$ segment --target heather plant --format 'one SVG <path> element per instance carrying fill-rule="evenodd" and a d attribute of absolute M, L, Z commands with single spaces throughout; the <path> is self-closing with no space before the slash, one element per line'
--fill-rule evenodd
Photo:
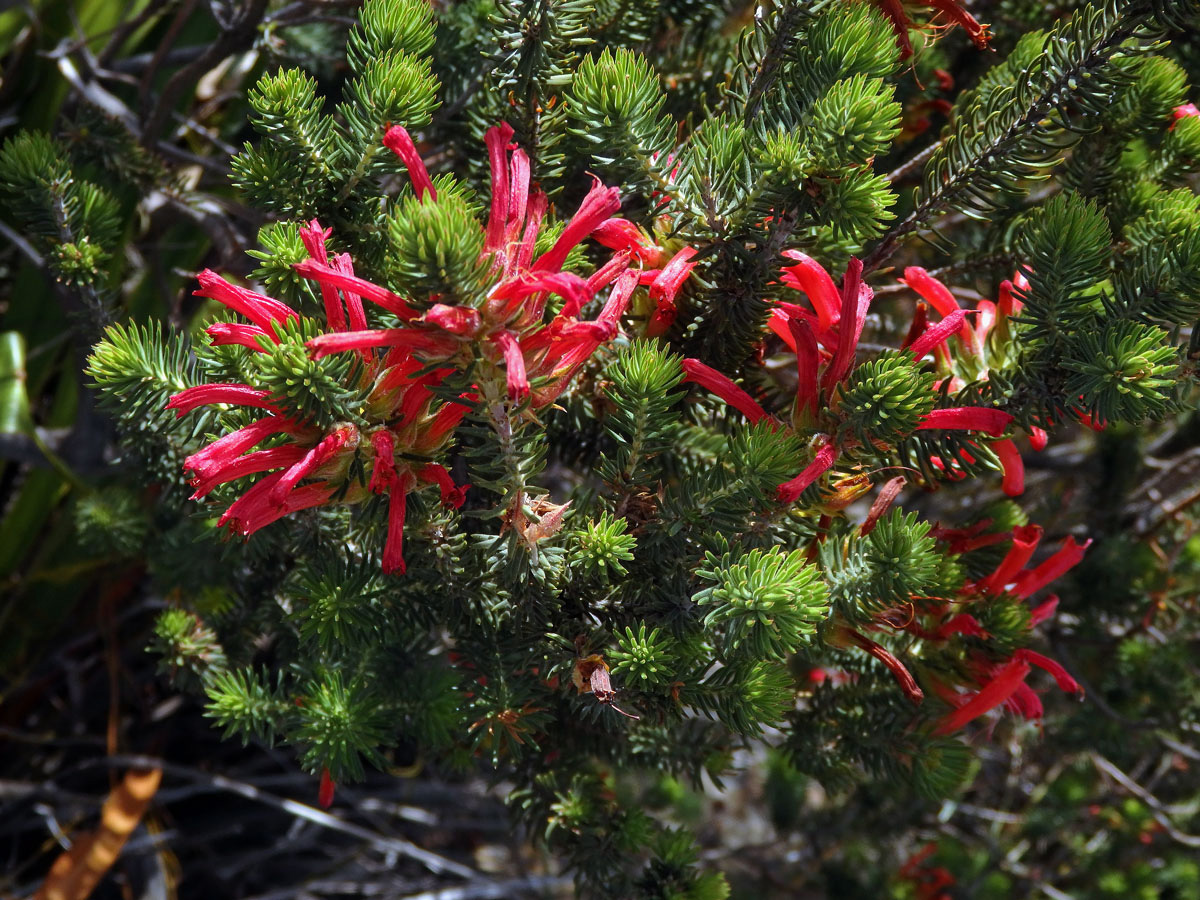
<path fill-rule="evenodd" d="M 151 648 L 178 689 L 202 697 L 213 726 L 232 738 L 293 749 L 325 808 L 369 770 L 424 764 L 449 777 L 480 771 L 505 786 L 511 815 L 570 869 L 584 894 L 617 898 L 726 898 L 727 875 L 701 862 L 693 836 L 653 799 L 665 784 L 718 785 L 766 753 L 775 826 L 794 830 L 809 780 L 850 810 L 887 791 L 916 810 L 953 808 L 989 764 L 992 743 L 1041 725 L 1046 694 L 1083 698 L 1083 675 L 1046 635 L 1101 632 L 1136 617 L 1125 597 L 1089 606 L 1062 585 L 1121 579 L 1115 557 L 1091 542 L 1128 531 L 1120 522 L 1065 518 L 1025 491 L 1030 471 L 1051 466 L 1056 447 L 1191 420 L 1200 267 L 1200 116 L 1169 42 L 1199 21 L 1193 0 L 1097 0 L 1054 13 L 1018 2 L 783 0 L 752 8 L 675 2 L 509 2 L 430 5 L 420 0 L 365 0 L 348 32 L 339 78 L 298 66 L 267 67 L 245 97 L 253 136 L 231 160 L 232 190 L 262 221 L 248 274 L 197 266 L 192 293 L 204 301 L 168 326 L 154 316 L 119 314 L 121 199 L 53 137 L 28 130 L 0 150 L 9 215 L 98 320 L 111 318 L 85 369 L 120 434 L 122 462 L 157 490 L 149 577 L 170 602 L 158 617 Z M 969 838 L 914 852 L 890 884 L 899 895 L 935 897 L 952 882 L 945 865 L 985 868 Z M 150 542 L 126 496 L 79 505 L 80 532 L 99 542 Z M 1121 630 L 1119 660 L 1129 677 L 1197 686 L 1195 665 L 1152 655 L 1135 631 Z M 152 155 L 131 147 L 125 184 L 158 177 Z M 1168 577 L 1144 560 L 1123 584 Z M 1196 704 L 1181 702 L 1169 715 L 1195 727 Z"/>

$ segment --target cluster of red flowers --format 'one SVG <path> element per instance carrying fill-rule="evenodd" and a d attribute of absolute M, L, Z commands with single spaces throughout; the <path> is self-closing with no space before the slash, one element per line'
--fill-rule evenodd
<path fill-rule="evenodd" d="M 813 458 L 796 477 L 778 487 L 779 502 L 790 503 L 834 465 L 846 447 L 817 429 L 836 402 L 836 389 L 854 369 L 854 357 L 874 293 L 861 280 L 861 262 L 852 258 L 839 289 L 827 271 L 809 256 L 790 250 L 793 264 L 783 268 L 780 283 L 805 293 L 812 309 L 781 301 L 772 312 L 768 327 L 797 356 L 798 390 L 788 426 L 766 412 L 756 400 L 726 376 L 693 358 L 683 362 L 686 379 L 704 386 L 755 423 L 766 420 L 778 428 L 790 427 L 802 436 L 812 435 Z M 1010 319 L 1021 312 L 1020 292 L 1028 286 L 1022 277 L 1001 283 L 998 302 L 980 301 L 974 310 L 963 310 L 945 285 L 921 268 L 907 268 L 903 281 L 923 298 L 902 348 L 918 361 L 930 356 L 953 388 L 960 389 L 966 380 L 986 380 L 990 366 L 1002 363 Z M 1012 548 L 992 574 L 964 588 L 961 598 L 940 608 L 922 610 L 921 620 L 939 623 L 929 628 L 912 616 L 901 628 L 924 640 L 943 643 L 958 633 L 986 640 L 988 636 L 973 614 L 955 611 L 972 602 L 1005 594 L 1024 601 L 1079 562 L 1087 546 L 1068 538 L 1060 549 L 1037 567 L 1025 570 L 1043 534 L 1038 526 L 1026 526 L 1009 533 L 984 533 L 986 522 L 966 531 L 940 529 L 937 534 L 956 554 L 1012 539 Z M 936 724 L 937 734 L 950 733 L 1001 704 L 1027 718 L 1041 717 L 1041 700 L 1024 681 L 1035 666 L 1051 673 L 1062 690 L 1074 692 L 1080 688 L 1058 663 L 1035 651 L 1020 649 L 997 662 L 978 649 L 966 663 L 966 693 L 957 686 L 932 678 L 933 689 L 955 709 Z M 1000 410 L 972 407 L 934 409 L 923 418 L 917 428 L 967 430 L 999 439 L 1013 417 Z M 844 626 L 830 637 L 837 645 L 860 648 L 886 666 L 914 704 L 925 696 L 907 667 L 890 651 L 858 631 Z M 1024 472 L 1019 451 L 1011 438 L 990 441 L 1004 468 L 1003 491 L 1014 496 L 1024 491 Z M 865 537 L 904 483 L 902 476 L 887 484 L 861 531 Z M 1058 600 L 1052 597 L 1029 611 L 1032 627 L 1051 617 Z M 1034 429 L 1030 441 L 1039 450 L 1048 438 L 1042 429 Z M 942 317 L 935 324 L 929 321 L 930 307 Z"/>
<path fill-rule="evenodd" d="M 936 733 L 946 734 L 960 729 L 969 722 L 1000 705 L 1027 719 L 1040 719 L 1043 706 L 1036 693 L 1024 681 L 1035 666 L 1052 675 L 1061 690 L 1071 693 L 1080 692 L 1080 687 L 1059 663 L 1033 650 L 1019 649 L 1005 659 L 997 661 L 979 652 L 969 657 L 968 668 L 974 688 L 960 694 L 953 686 L 934 680 L 934 687 L 941 698 L 956 708 L 939 722 Z M 1044 534 L 1040 526 L 1032 525 L 1014 528 L 1011 533 L 984 533 L 988 523 L 983 521 L 969 530 L 940 529 L 938 537 L 948 541 L 952 552 L 963 552 L 1011 540 L 1011 545 L 1003 560 L 985 577 L 964 587 L 959 607 L 1004 594 L 1025 602 L 1079 563 L 1091 542 L 1078 543 L 1069 536 L 1052 555 L 1033 568 L 1027 568 Z M 912 632 L 927 640 L 944 641 L 955 633 L 986 639 L 988 635 L 975 617 L 965 611 L 946 616 L 944 610 L 942 623 L 930 633 L 911 625 Z M 1030 628 L 1049 620 L 1057 607 L 1058 597 L 1052 594 L 1030 610 Z"/>
<path fill-rule="evenodd" d="M 300 231 L 310 258 L 294 268 L 318 285 L 324 306 L 327 330 L 305 344 L 312 359 L 351 351 L 359 357 L 350 374 L 367 398 L 360 419 L 325 428 L 289 409 L 285 399 L 249 384 L 206 384 L 180 392 L 167 405 L 182 415 L 206 404 L 232 404 L 265 411 L 264 417 L 211 443 L 184 461 L 199 499 L 217 486 L 248 476 L 265 474 L 225 511 L 219 522 L 246 536 L 292 512 L 333 502 L 356 503 L 373 493 L 389 495 L 389 531 L 381 565 L 386 572 L 404 572 L 402 545 L 407 496 L 427 483 L 437 486 L 446 505 L 461 506 L 466 492 L 434 458 L 447 447 L 466 412 L 487 395 L 490 375 L 500 378 L 510 402 L 539 408 L 554 401 L 595 351 L 618 333 L 620 320 L 638 283 L 647 280 L 665 298 L 691 269 L 669 264 L 661 273 L 628 271 L 635 254 L 623 250 L 588 278 L 561 270 L 571 250 L 610 219 L 620 206 L 618 191 L 595 183 L 551 247 L 535 259 L 533 250 L 549 204 L 545 194 L 531 184 L 528 156 L 509 144 L 513 129 L 503 124 L 486 132 L 493 190 L 483 252 L 494 282 L 479 306 L 434 304 L 423 312 L 394 292 L 356 276 L 348 254 L 329 256 L 325 244 L 331 233 L 314 221 Z M 285 328 L 301 316 L 285 303 L 233 284 L 207 270 L 201 274 L 199 295 L 217 300 L 251 323 L 216 323 L 206 330 L 214 344 L 235 344 L 266 355 L 283 342 Z M 394 126 L 383 141 L 405 164 L 420 203 L 437 203 L 437 191 L 407 131 Z M 492 368 L 476 369 L 477 384 L 448 403 L 434 393 L 450 376 L 472 364 L 478 356 Z M 400 319 L 400 327 L 370 328 L 364 300 Z M 612 287 L 596 320 L 579 322 L 579 313 L 601 290 Z M 546 304 L 551 293 L 564 298 L 562 308 L 547 321 Z M 352 477 L 355 460 L 371 475 L 366 485 Z M 252 450 L 262 442 L 283 437 L 267 449 Z"/>
<path fill-rule="evenodd" d="M 835 391 L 853 370 L 856 351 L 874 293 L 861 279 L 862 263 L 853 257 L 848 265 L 840 291 L 827 271 L 812 258 L 793 250 L 784 254 L 797 261 L 782 270 L 781 283 L 806 293 L 814 311 L 787 302 L 778 303 L 769 320 L 769 327 L 797 357 L 798 385 L 790 420 L 791 427 L 802 436 L 811 435 L 812 459 L 797 476 L 779 486 L 778 497 L 781 503 L 793 503 L 817 479 L 834 465 L 847 445 L 837 445 L 829 434 L 817 431 L 820 413 L 834 405 Z M 979 406 L 932 409 L 918 424 L 918 430 L 938 429 L 977 432 L 997 439 L 1014 419 L 1008 412 Z M 686 359 L 683 364 L 686 379 L 707 388 L 755 423 L 766 420 L 781 428 L 784 424 L 768 414 L 754 398 L 724 375 L 696 359 Z M 917 361 L 941 347 L 952 335 L 970 332 L 974 341 L 977 337 L 965 320 L 967 312 L 959 308 L 952 297 L 941 321 L 935 324 L 919 321 L 904 345 Z"/>
<path fill-rule="evenodd" d="M 908 267 L 901 281 L 915 291 L 925 302 L 918 304 L 910 332 L 903 345 L 919 360 L 932 351 L 939 371 L 947 374 L 948 387 L 959 391 L 967 382 L 987 380 L 990 369 L 1003 363 L 1009 346 L 1010 320 L 1021 312 L 1023 304 L 1019 297 L 1029 286 L 1022 273 L 1000 283 L 997 301 L 979 300 L 969 316 L 945 285 L 921 267 Z M 1018 496 L 1024 492 L 1024 464 L 1019 450 L 1012 438 L 1005 438 L 988 444 L 1001 463 L 1003 474 L 1002 489 L 1007 496 Z M 920 342 L 929 332 L 927 321 L 930 307 L 943 317 L 935 328 L 948 329 L 955 339 L 927 347 Z M 1048 437 L 1043 429 L 1035 427 L 1030 430 L 1030 443 L 1034 450 L 1044 450 Z M 952 461 L 937 459 L 934 463 L 952 478 L 962 478 L 965 473 Z M 988 340 L 994 334 L 998 340 Z"/>
<path fill-rule="evenodd" d="M 990 636 L 973 614 L 959 610 L 978 602 L 1007 595 L 1015 600 L 1026 601 L 1079 563 L 1091 541 L 1080 544 L 1069 536 L 1055 553 L 1033 568 L 1024 568 L 1035 553 L 1043 533 L 1039 526 L 1021 526 L 1009 532 L 985 532 L 990 523 L 986 520 L 968 529 L 936 529 L 936 536 L 948 544 L 949 553 L 957 554 L 1012 540 L 1010 550 L 993 571 L 976 582 L 965 585 L 956 600 L 922 608 L 919 620 L 916 607 L 902 624 L 884 614 L 871 626 L 878 629 L 898 629 L 934 645 L 944 645 L 958 635 L 986 641 Z M 1001 705 L 1026 719 L 1041 719 L 1043 709 L 1039 696 L 1025 681 L 1035 666 L 1051 674 L 1060 688 L 1067 693 L 1081 692 L 1078 684 L 1057 661 L 1033 650 L 1018 649 L 1000 658 L 988 654 L 982 644 L 969 649 L 965 664 L 954 680 L 942 673 L 930 673 L 929 681 L 935 693 L 953 709 L 935 722 L 934 734 L 945 735 L 960 730 L 968 723 Z M 925 696 L 911 672 L 898 657 L 862 633 L 844 625 L 829 636 L 835 646 L 860 648 L 887 668 L 907 698 L 919 705 Z M 1058 598 L 1052 594 L 1028 611 L 1030 628 L 1049 620 L 1058 606 Z M 810 674 L 810 681 L 823 682 L 831 673 L 819 669 Z"/>
<path fill-rule="evenodd" d="M 957 882 L 945 867 L 931 865 L 927 862 L 938 850 L 936 843 L 931 842 L 915 853 L 903 864 L 897 874 L 899 879 L 912 885 L 916 900 L 952 900 L 951 894 L 943 890 Z"/>

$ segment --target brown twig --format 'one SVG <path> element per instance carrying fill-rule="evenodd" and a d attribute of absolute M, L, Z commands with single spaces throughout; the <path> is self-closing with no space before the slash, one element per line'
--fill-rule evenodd
<path fill-rule="evenodd" d="M 222 59 L 247 49 L 253 45 L 255 32 L 265 13 L 268 0 L 247 0 L 246 7 L 222 31 L 203 54 L 173 75 L 165 85 L 152 109 L 144 119 L 141 138 L 142 144 L 152 149 L 157 143 L 158 137 L 165 125 L 176 102 L 187 87 L 194 84 L 204 73 L 210 70 Z"/>

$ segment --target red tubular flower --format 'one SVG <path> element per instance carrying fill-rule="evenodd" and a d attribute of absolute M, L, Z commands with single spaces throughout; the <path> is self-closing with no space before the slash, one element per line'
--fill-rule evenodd
<path fill-rule="evenodd" d="M 873 295 L 871 288 L 861 282 L 862 262 L 853 256 L 848 263 L 842 286 L 842 306 L 838 329 L 838 340 L 836 350 L 825 371 L 821 387 L 828 393 L 837 384 L 843 380 L 852 368 L 856 349 Z"/>
<path fill-rule="evenodd" d="M 1020 496 L 1024 491 L 1024 467 L 1022 457 L 1014 442 L 1010 438 L 991 443 L 991 448 L 995 451 L 999 459 L 1003 473 L 1002 490 L 1008 496 L 1013 497 Z"/>
<path fill-rule="evenodd" d="M 265 477 L 254 485 L 225 511 L 218 521 L 218 527 L 229 525 L 235 532 L 247 536 L 293 512 L 326 504 L 336 489 L 325 482 L 308 484 L 291 492 L 283 506 L 270 501 L 270 492 L 283 476 L 284 472 L 276 472 Z"/>
<path fill-rule="evenodd" d="M 594 230 L 599 225 L 620 209 L 619 191 L 615 188 L 607 188 L 596 178 L 592 187 L 576 212 L 550 250 L 540 256 L 533 266 L 534 271 L 559 271 L 569 252 Z"/>
<path fill-rule="evenodd" d="M 332 778 L 328 768 L 322 768 L 318 796 L 318 803 L 321 808 L 328 809 L 332 804 L 334 800 L 336 785 Z"/>
<path fill-rule="evenodd" d="M 1028 720 L 1038 720 L 1042 718 L 1044 712 L 1044 708 L 1039 696 L 1027 683 L 1021 683 L 1010 698 L 1005 703 L 1005 707 L 1019 716 Z"/>
<path fill-rule="evenodd" d="M 1053 616 L 1057 608 L 1059 601 L 1057 596 L 1051 595 L 1048 599 L 1030 611 L 1030 620 L 1031 628 L 1041 624 Z"/>
<path fill-rule="evenodd" d="M 665 333 L 673 323 L 677 313 L 675 297 L 698 263 L 689 261 L 699 252 L 691 247 L 685 247 L 676 253 L 654 279 L 650 287 L 650 299 L 655 305 L 655 312 L 647 326 L 646 335 L 650 337 L 656 337 Z"/>
<path fill-rule="evenodd" d="M 941 719 L 934 730 L 934 735 L 945 735 L 957 731 L 976 718 L 983 715 L 1008 700 L 1023 682 L 1031 670 L 1030 663 L 1015 657 L 1005 665 L 972 697 L 952 712 Z"/>
<path fill-rule="evenodd" d="M 797 358 L 798 381 L 797 388 L 796 415 L 808 421 L 815 421 L 819 406 L 819 372 L 820 354 L 815 335 L 807 322 L 800 319 L 790 319 L 788 324 Z"/>
<path fill-rule="evenodd" d="M 285 445 L 253 452 L 238 458 L 205 476 L 196 476 L 189 482 L 195 490 L 190 499 L 201 499 L 218 486 L 249 475 L 258 474 L 283 466 L 291 466 L 305 455 L 305 450 L 301 447 L 293 445 Z"/>
<path fill-rule="evenodd" d="M 556 273 L 520 274 L 501 284 L 490 294 L 496 319 L 505 320 L 519 312 L 539 318 L 544 310 L 546 295 L 552 293 L 562 296 L 566 302 L 559 316 L 575 317 L 591 295 L 586 293 L 587 282 L 574 273 L 558 272 Z M 525 305 L 524 301 L 531 296 L 535 296 L 535 303 Z M 497 301 L 510 301 L 505 303 L 497 303 Z"/>
<path fill-rule="evenodd" d="M 367 322 L 361 296 L 351 288 L 343 287 L 342 291 L 349 317 L 349 330 L 359 331 L 368 329 Z M 348 254 L 336 254 L 332 260 L 332 268 L 340 274 L 353 277 L 354 273 L 352 262 Z"/>
<path fill-rule="evenodd" d="M 191 470 L 201 477 L 208 477 L 231 462 L 243 453 L 267 437 L 275 434 L 293 432 L 297 429 L 296 423 L 282 416 L 270 415 L 233 432 L 219 439 L 186 459 L 184 463 L 184 471 Z"/>
<path fill-rule="evenodd" d="M 1012 534 L 1012 545 L 1005 557 L 992 573 L 980 582 L 978 588 L 985 593 L 999 594 L 1013 581 L 1031 558 L 1039 543 L 1043 533 L 1042 527 L 1035 525 L 1027 525 L 1014 528 Z"/>
<path fill-rule="evenodd" d="M 182 414 L 206 403 L 233 403 L 268 413 L 259 420 L 210 444 L 185 462 L 198 496 L 239 477 L 261 475 L 225 512 L 220 521 L 247 535 L 296 510 L 329 503 L 356 504 L 374 493 L 388 493 L 389 530 L 382 560 L 386 572 L 403 572 L 403 529 L 408 493 L 436 484 L 446 505 L 461 506 L 465 492 L 433 458 L 444 449 L 466 412 L 480 400 L 475 391 L 461 392 L 457 401 L 445 402 L 437 389 L 452 375 L 482 357 L 479 395 L 503 371 L 510 398 L 516 403 L 531 395 L 534 408 L 552 402 L 603 342 L 616 336 L 639 274 L 627 271 L 636 248 L 624 249 L 588 278 L 560 270 L 569 252 L 619 209 L 617 190 L 596 183 L 549 251 L 533 263 L 534 248 L 549 201 L 532 183 L 528 156 L 509 145 L 512 129 L 505 124 L 489 130 L 486 138 L 493 177 L 491 210 L 483 251 L 497 280 L 479 308 L 438 303 L 422 313 L 393 291 L 355 275 L 349 255 L 330 256 L 326 245 L 331 233 L 314 220 L 300 230 L 310 258 L 294 266 L 298 274 L 318 283 L 328 328 L 306 344 L 313 361 L 335 353 L 356 352 L 365 364 L 348 369 L 346 389 L 365 396 L 354 425 L 319 425 L 306 402 L 256 389 L 250 377 L 245 385 L 207 385 L 180 393 L 170 403 Z M 300 316 L 286 304 L 231 284 L 206 270 L 200 277 L 202 295 L 213 297 L 252 323 L 218 323 L 209 329 L 215 343 L 237 344 L 258 352 L 248 365 L 296 339 L 277 330 L 278 324 Z M 420 203 L 438 203 L 438 194 L 406 130 L 390 129 L 384 143 L 403 160 Z M 666 301 L 691 271 L 688 252 L 661 274 L 657 291 Z M 371 328 L 363 304 L 367 300 L 401 319 L 400 328 Z M 610 292 L 596 321 L 577 321 L 585 306 L 604 288 Z M 563 296 L 562 309 L 548 321 L 544 311 L 551 293 Z M 253 451 L 257 443 L 281 434 L 274 447 Z M 369 434 L 370 449 L 358 445 Z"/>
<path fill-rule="evenodd" d="M 455 352 L 458 343 L 441 335 L 405 328 L 396 328 L 324 334 L 310 340 L 305 345 L 313 359 L 320 359 L 329 355 L 348 351 L 390 347 L 403 347 L 408 353 L 421 352 L 434 355 L 444 355 Z"/>
<path fill-rule="evenodd" d="M 269 495 L 270 501 L 281 506 L 286 505 L 288 496 L 296 487 L 300 481 L 313 473 L 337 454 L 349 444 L 357 444 L 359 436 L 357 429 L 352 426 L 347 426 L 335 430 L 326 436 L 302 457 L 286 470 L 273 487 Z"/>
<path fill-rule="evenodd" d="M 328 264 L 326 242 L 333 229 L 322 229 L 317 219 L 313 219 L 307 226 L 302 226 L 299 231 L 301 239 L 311 258 L 321 264 Z M 322 283 L 320 287 L 326 318 L 330 328 L 336 331 L 346 331 L 346 318 L 336 289 L 326 283 Z"/>
<path fill-rule="evenodd" d="M 299 275 L 322 284 L 345 291 L 350 291 L 384 308 L 402 320 L 409 321 L 418 317 L 419 313 L 408 305 L 406 301 L 395 293 L 356 276 L 335 269 L 312 260 L 296 263 L 293 268 Z"/>
<path fill-rule="evenodd" d="M 914 359 L 919 360 L 934 349 L 942 344 L 950 337 L 960 331 L 965 321 L 967 310 L 958 309 L 953 311 L 941 321 L 923 330 L 907 348 L 913 355 Z"/>
<path fill-rule="evenodd" d="M 1038 667 L 1051 674 L 1060 690 L 1069 693 L 1078 693 L 1082 691 L 1080 686 L 1058 662 L 1030 649 L 1019 649 L 1013 655 L 1013 659 L 1018 659 Z"/>
<path fill-rule="evenodd" d="M 480 313 L 472 307 L 450 306 L 438 303 L 434 305 L 421 317 L 421 321 L 461 337 L 473 337 L 482 325 Z"/>
<path fill-rule="evenodd" d="M 384 493 L 396 479 L 395 462 L 395 442 L 393 434 L 384 428 L 372 434 L 371 442 L 374 453 L 374 461 L 371 478 L 368 487 L 369 491 L 376 494 Z"/>
<path fill-rule="evenodd" d="M 282 323 L 290 319 L 298 319 L 299 315 L 284 303 L 230 283 L 209 269 L 204 269 L 197 277 L 201 287 L 193 295 L 214 299 L 248 319 L 268 334 L 272 333 L 272 325 L 277 322 Z"/>
<path fill-rule="evenodd" d="M 793 265 L 782 267 L 781 283 L 804 292 L 812 304 L 822 329 L 829 330 L 838 323 L 841 315 L 841 300 L 836 286 L 826 270 L 812 258 L 798 251 L 787 250 L 781 255 L 798 261 Z"/>
<path fill-rule="evenodd" d="M 922 301 L 918 301 L 915 307 L 913 317 L 908 331 L 901 344 L 900 349 L 909 349 L 916 340 L 929 329 L 928 312 L 928 305 Z M 916 359 L 922 358 L 914 354 Z"/>
<path fill-rule="evenodd" d="M 245 384 L 207 384 L 186 389 L 172 396 L 166 405 L 166 409 L 174 409 L 178 418 L 204 405 L 226 403 L 270 410 L 280 414 L 280 409 L 270 402 L 270 392 L 257 389 Z"/>
<path fill-rule="evenodd" d="M 618 218 L 611 218 L 596 227 L 591 236 L 603 246 L 620 251 L 628 251 L 645 265 L 651 267 L 656 267 L 660 264 L 663 253 L 640 228 L 627 220 Z"/>
<path fill-rule="evenodd" d="M 416 472 L 417 477 L 424 481 L 435 484 L 439 487 L 443 505 L 457 509 L 463 505 L 469 485 L 456 485 L 449 472 L 441 465 L 434 463 L 429 463 Z"/>
<path fill-rule="evenodd" d="M 1200 109 L 1193 103 L 1190 102 L 1174 108 L 1172 112 L 1172 122 L 1168 129 L 1174 131 L 1178 121 L 1185 118 L 1200 117 Z"/>
<path fill-rule="evenodd" d="M 255 325 L 218 322 L 208 326 L 205 330 L 214 346 L 233 345 L 243 346 L 252 351 L 262 353 L 270 352 L 263 346 L 263 339 L 268 343 L 278 344 L 278 340 L 272 335 Z"/>
<path fill-rule="evenodd" d="M 623 251 L 617 254 L 589 277 L 584 283 L 584 294 L 588 297 L 594 297 L 596 293 L 614 282 L 629 268 L 631 257 L 630 253 Z"/>
<path fill-rule="evenodd" d="M 960 311 L 959 304 L 947 287 L 940 281 L 929 274 L 923 267 L 907 267 L 901 281 L 912 289 L 944 317 L 948 317 Z M 966 321 L 962 319 L 959 329 L 960 336 L 967 346 L 972 346 L 974 339 L 972 328 Z"/>
<path fill-rule="evenodd" d="M 525 365 L 525 360 L 519 343 L 513 332 L 503 331 L 494 335 L 492 339 L 501 349 L 505 362 L 508 394 L 510 399 L 519 402 L 529 396 L 530 388 Z"/>
<path fill-rule="evenodd" d="M 407 494 L 412 489 L 413 479 L 411 475 L 406 474 L 393 480 L 389 488 L 388 532 L 382 559 L 382 568 L 385 574 L 405 574 L 406 564 L 403 555 L 403 528 L 405 523 Z"/>
<path fill-rule="evenodd" d="M 907 481 L 906 476 L 900 475 L 888 480 L 881 488 L 878 495 L 870 508 L 867 516 L 859 528 L 859 535 L 866 538 L 876 527 L 880 519 L 892 505 L 903 489 Z"/>
<path fill-rule="evenodd" d="M 682 368 L 685 376 L 683 381 L 696 383 L 710 391 L 741 412 L 754 424 L 770 417 L 762 407 L 747 393 L 726 376 L 696 359 L 683 359 Z"/>
<path fill-rule="evenodd" d="M 427 193 L 431 200 L 436 200 L 437 194 L 423 162 L 407 130 L 398 125 L 390 128 L 385 134 L 383 140 L 384 145 L 395 153 L 405 165 L 419 201 L 423 201 Z"/>
<path fill-rule="evenodd" d="M 508 192 L 509 188 L 508 166 L 506 152 L 508 143 L 513 135 L 513 129 L 505 122 L 488 130 L 485 136 L 485 143 L 488 149 L 492 187 L 491 210 L 486 232 L 485 247 L 494 252 L 500 248 L 505 231 L 510 208 Z"/>
<path fill-rule="evenodd" d="M 463 393 L 457 401 L 444 404 L 425 426 L 414 445 L 415 450 L 426 453 L 445 442 L 447 436 L 461 423 L 463 418 L 479 399 L 475 393 Z"/>
<path fill-rule="evenodd" d="M 1020 313 L 1024 306 L 1018 295 L 1026 290 L 1029 285 L 1027 279 L 1019 272 L 1013 281 L 1007 280 L 1002 281 L 998 291 L 997 316 L 1002 319 L 1009 318 Z"/>
<path fill-rule="evenodd" d="M 1073 536 L 1069 536 L 1053 555 L 1034 569 L 1021 572 L 1016 579 L 1013 592 L 1018 597 L 1027 598 L 1064 574 L 1080 562 L 1091 543 L 1090 539 L 1081 544 L 1077 543 Z"/>
<path fill-rule="evenodd" d="M 918 430 L 933 429 L 977 431 L 998 438 L 1013 419 L 1012 415 L 1001 410 L 978 407 L 937 408 L 927 414 L 918 426 Z"/>
<path fill-rule="evenodd" d="M 832 467 L 837 457 L 837 450 L 831 443 L 825 442 L 818 449 L 813 460 L 799 475 L 778 487 L 777 492 L 777 499 L 781 504 L 788 505 L 798 500 L 802 493 L 823 474 Z"/>

